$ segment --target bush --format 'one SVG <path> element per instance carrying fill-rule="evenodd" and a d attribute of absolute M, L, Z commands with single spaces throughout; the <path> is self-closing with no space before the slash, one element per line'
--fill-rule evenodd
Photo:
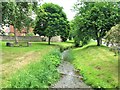
<path fill-rule="evenodd" d="M 14 36 L 14 33 L 10 33 L 9 36 Z"/>
<path fill-rule="evenodd" d="M 36 34 L 32 33 L 27 33 L 26 36 L 34 36 Z"/>
<path fill-rule="evenodd" d="M 8 86 L 8 87 L 13 88 L 48 88 L 50 85 L 58 80 L 60 76 L 58 72 L 57 71 L 56 67 L 59 63 L 60 65 L 60 58 L 61 60 L 60 53 L 59 51 L 54 51 L 50 52 L 47 56 L 44 57 L 42 61 L 41 60 L 34 63 L 28 64 L 30 65 L 23 70 L 25 71 L 21 70 L 19 71 L 14 74 L 12 78 L 11 78 L 9 83 Z"/>

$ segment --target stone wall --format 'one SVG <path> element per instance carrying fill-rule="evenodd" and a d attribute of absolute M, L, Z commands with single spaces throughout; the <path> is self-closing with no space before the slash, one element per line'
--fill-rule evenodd
<path fill-rule="evenodd" d="M 37 42 L 44 41 L 42 40 L 48 41 L 48 38 L 46 36 L 44 40 L 42 37 L 38 36 L 17 36 L 18 40 L 21 41 L 26 41 L 33 42 Z M 5 41 L 14 41 L 14 39 L 15 41 L 14 36 L 0 36 L 0 40 Z M 51 40 L 51 42 L 61 42 L 61 40 L 60 36 L 55 36 L 57 37 L 52 37 Z"/>
<path fill-rule="evenodd" d="M 61 42 L 62 41 L 60 37 L 61 36 L 56 36 L 51 38 L 51 42 Z M 46 41 L 48 41 L 48 38 L 46 36 Z"/>

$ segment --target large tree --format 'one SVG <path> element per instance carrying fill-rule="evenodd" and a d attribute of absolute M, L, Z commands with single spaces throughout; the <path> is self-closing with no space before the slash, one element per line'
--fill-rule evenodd
<path fill-rule="evenodd" d="M 18 42 L 16 34 L 16 29 L 19 30 L 20 30 L 24 27 L 29 27 L 31 23 L 32 19 L 31 21 L 30 14 L 31 16 L 30 10 L 30 6 L 35 6 L 33 5 L 37 3 L 31 3 L 31 4 L 27 2 L 18 2 L 14 1 L 16 2 L 2 2 L 2 23 L 6 24 L 6 23 L 10 24 L 14 26 L 14 33 L 15 39 L 15 43 L 19 43 Z"/>
<path fill-rule="evenodd" d="M 41 36 L 47 36 L 48 38 L 48 44 L 50 44 L 50 39 L 54 36 L 60 35 L 64 42 L 65 41 L 66 41 L 67 36 L 68 38 L 69 32 L 69 27 L 70 29 L 69 22 L 67 20 L 66 14 L 64 13 L 62 9 L 63 9 L 63 8 L 55 4 L 50 3 L 46 3 L 41 6 L 39 8 L 37 13 L 36 24 L 34 31 L 35 34 L 39 34 Z"/>
<path fill-rule="evenodd" d="M 100 46 L 102 40 L 101 39 L 105 36 L 106 32 L 110 30 L 110 28 L 120 22 L 120 14 L 118 6 L 118 5 L 117 1 L 116 3 L 110 2 L 94 2 L 88 3 L 89 2 L 85 3 L 82 3 L 81 7 L 79 7 L 77 6 L 78 4 L 75 6 L 77 7 L 75 7 L 78 12 L 76 15 L 76 19 L 77 18 L 79 17 L 78 21 L 79 19 L 80 23 L 77 21 L 79 24 L 76 26 L 80 27 L 77 29 L 77 31 L 82 32 L 83 32 L 90 37 L 92 37 L 92 38 L 97 40 L 97 46 Z M 78 37 L 79 38 L 82 36 Z"/>

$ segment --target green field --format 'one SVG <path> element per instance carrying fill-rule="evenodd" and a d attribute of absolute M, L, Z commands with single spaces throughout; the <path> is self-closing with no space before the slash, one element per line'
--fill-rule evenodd
<path fill-rule="evenodd" d="M 76 68 L 76 69 L 80 70 L 80 74 L 82 74 L 84 78 L 84 81 L 88 84 L 95 88 L 117 88 L 118 86 L 118 56 L 114 56 L 114 53 L 110 51 L 108 47 L 102 46 L 98 47 L 97 45 L 96 47 L 96 43 L 90 43 L 90 44 L 85 46 L 81 48 L 77 48 L 72 51 L 74 58 L 75 58 L 72 63 L 73 63 Z"/>

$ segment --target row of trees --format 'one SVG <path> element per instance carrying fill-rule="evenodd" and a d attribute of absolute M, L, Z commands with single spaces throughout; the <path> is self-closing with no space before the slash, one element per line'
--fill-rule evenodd
<path fill-rule="evenodd" d="M 55 4 L 50 3 L 46 3 L 42 5 L 43 6 L 37 4 L 37 2 L 2 2 L 2 23 L 6 24 L 7 23 L 14 26 L 14 29 L 15 43 L 19 43 L 18 42 L 16 34 L 16 29 L 19 30 L 23 29 L 21 28 L 26 28 L 28 32 L 29 28 L 29 27 L 33 26 L 34 28 L 34 32 L 35 34 L 39 34 L 41 36 L 47 36 L 49 38 L 48 43 L 49 45 L 50 43 L 50 39 L 54 36 L 61 36 L 62 40 L 62 41 L 66 41 L 69 35 L 70 26 L 65 13 L 63 12 L 63 8 Z M 37 16 L 35 20 L 34 22 L 33 19 L 31 17 L 33 13 L 34 12 Z"/>
<path fill-rule="evenodd" d="M 81 2 L 77 2 L 77 3 L 74 8 L 75 11 L 77 11 L 77 13 L 74 20 L 71 23 L 72 27 L 73 31 L 72 29 L 73 32 L 71 33 L 75 40 L 76 47 L 77 46 L 79 46 L 80 41 L 82 46 L 83 45 L 87 43 L 91 38 L 95 40 L 97 40 L 97 46 L 100 46 L 102 42 L 102 38 L 104 38 L 104 37 L 111 28 L 113 26 L 119 23 L 120 23 L 120 9 L 119 5 L 120 6 L 119 2 L 114 2 L 116 3 L 110 2 L 90 2 L 92 3 L 84 2 L 85 3 Z"/>
<path fill-rule="evenodd" d="M 63 8 L 55 4 L 50 3 L 46 3 L 41 6 L 38 6 L 37 2 L 2 2 L 2 23 L 8 23 L 14 26 L 15 33 L 15 42 L 17 43 L 18 41 L 16 35 L 16 29 L 21 30 L 21 28 L 27 28 L 28 31 L 29 29 L 29 27 L 33 25 L 34 27 L 34 32 L 35 34 L 39 34 L 41 36 L 46 36 L 50 39 L 48 39 L 48 44 L 50 44 L 50 41 L 53 36 L 61 36 L 62 40 L 62 41 L 66 41 L 69 36 L 69 38 L 70 40 L 72 36 L 73 37 L 75 41 L 75 45 L 78 47 L 81 41 L 81 46 L 82 46 L 88 43 L 89 40 L 92 39 L 97 40 L 97 44 L 99 47 L 102 42 L 102 38 L 104 38 L 104 37 L 111 28 L 111 27 L 116 25 L 116 24 L 120 23 L 120 3 L 118 2 L 113 3 L 111 2 L 87 2 L 79 2 L 79 1 L 75 4 L 74 9 L 77 13 L 74 19 L 75 20 L 73 20 L 69 22 L 67 19 L 66 15 L 63 11 Z M 37 15 L 37 16 L 34 23 L 33 20 L 31 17 L 31 16 L 33 12 Z"/>
<path fill-rule="evenodd" d="M 36 33 L 39 34 L 41 36 L 46 36 L 49 38 L 48 43 L 49 45 L 50 43 L 50 39 L 54 36 L 60 35 L 62 39 L 62 41 L 66 41 L 69 36 L 69 38 L 70 40 L 72 36 L 73 37 L 75 41 L 75 46 L 79 46 L 79 45 L 81 41 L 81 46 L 85 45 L 86 44 L 92 39 L 97 40 L 97 46 L 100 46 L 102 42 L 102 38 L 104 38 L 110 29 L 117 24 L 120 23 L 120 2 L 90 2 L 79 2 L 79 1 L 75 4 L 74 9 L 77 13 L 74 19 L 70 22 L 68 22 L 66 15 L 62 10 L 63 8 L 55 4 L 50 3 L 46 3 L 39 7 L 38 6 L 37 12 L 36 25 L 34 31 L 35 35 Z"/>

